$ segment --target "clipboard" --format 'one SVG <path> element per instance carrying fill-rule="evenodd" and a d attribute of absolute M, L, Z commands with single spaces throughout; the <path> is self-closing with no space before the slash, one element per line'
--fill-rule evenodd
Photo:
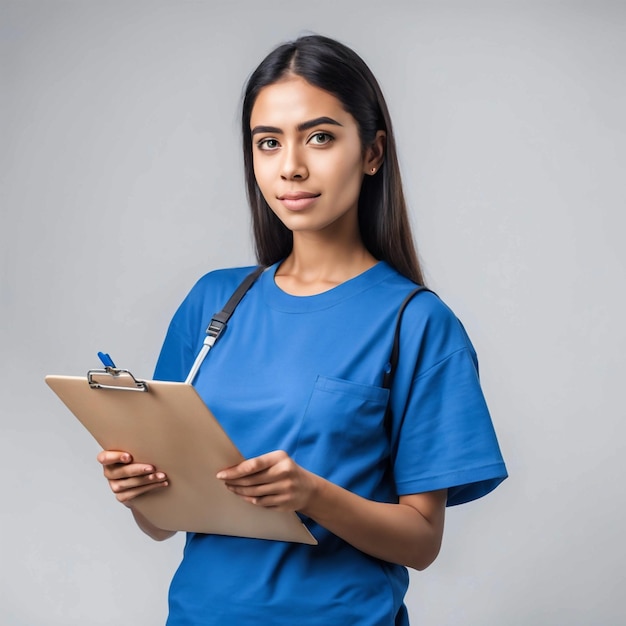
<path fill-rule="evenodd" d="M 170 485 L 165 489 L 149 492 L 136 498 L 134 507 L 156 526 L 165 530 L 186 531 L 284 541 L 316 545 L 316 540 L 295 512 L 278 511 L 252 505 L 229 491 L 215 475 L 220 470 L 245 460 L 191 384 L 185 383 L 137 380 L 128 370 L 107 367 L 102 370 L 90 370 L 86 377 L 48 375 L 44 380 L 104 449 L 128 451 L 136 462 L 147 462 L 167 474 Z"/>

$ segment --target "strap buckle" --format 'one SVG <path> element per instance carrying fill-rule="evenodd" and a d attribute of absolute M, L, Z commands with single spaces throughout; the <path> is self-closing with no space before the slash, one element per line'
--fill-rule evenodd
<path fill-rule="evenodd" d="M 226 327 L 226 323 L 219 320 L 215 318 L 213 318 L 210 323 L 206 330 L 206 334 L 215 339 L 216 341 Z"/>

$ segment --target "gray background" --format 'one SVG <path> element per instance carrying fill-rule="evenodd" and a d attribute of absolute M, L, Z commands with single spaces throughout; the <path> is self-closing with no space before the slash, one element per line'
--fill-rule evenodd
<path fill-rule="evenodd" d="M 42 381 L 46 373 L 80 374 L 96 364 L 96 350 L 109 351 L 118 363 L 150 377 L 169 318 L 197 277 L 213 268 L 253 262 L 242 176 L 237 117 L 242 86 L 249 72 L 275 44 L 311 30 L 339 38 L 361 53 L 381 82 L 395 123 L 403 172 L 420 249 L 430 283 L 463 319 L 480 354 L 482 379 L 512 478 L 486 499 L 448 512 L 445 545 L 437 562 L 424 573 L 414 573 L 407 601 L 415 625 L 615 625 L 624 623 L 624 420 L 625 280 L 624 225 L 626 4 L 622 2 L 512 2 L 234 1 L 227 3 L 128 0 L 124 2 L 0 2 L 1 101 L 1 264 L 0 623 L 12 626 L 78 626 L 116 623 L 157 624 L 164 622 L 167 584 L 180 557 L 182 537 L 160 545 L 143 536 L 112 497 L 94 460 L 98 448 Z"/>

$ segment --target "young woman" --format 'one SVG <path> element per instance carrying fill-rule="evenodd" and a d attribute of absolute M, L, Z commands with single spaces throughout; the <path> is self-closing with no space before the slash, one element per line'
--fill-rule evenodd
<path fill-rule="evenodd" d="M 226 488 L 256 506 L 297 511 L 318 541 L 318 546 L 188 533 L 183 560 L 171 584 L 169 625 L 403 625 L 409 623 L 403 600 L 408 584 L 407 566 L 422 570 L 436 559 L 442 539 L 445 507 L 483 497 L 507 476 L 479 383 L 475 353 L 461 324 L 436 295 L 424 291 L 408 303 L 401 325 L 399 363 L 391 390 L 382 387 L 401 302 L 423 280 L 409 228 L 390 118 L 380 88 L 364 61 L 340 43 L 320 36 L 306 36 L 275 49 L 252 74 L 245 93 L 242 118 L 245 171 L 259 262 L 267 268 L 239 304 L 224 335 L 203 363 L 194 385 L 247 460 L 218 473 Z M 220 309 L 252 268 L 213 271 L 199 280 L 173 317 L 157 366 L 155 378 L 183 382 L 192 366 L 211 316 Z M 134 499 L 150 490 L 168 488 L 167 476 L 156 467 L 134 461 L 126 451 L 104 451 L 98 456 L 114 493 L 133 513 L 139 526 L 155 540 L 174 534 L 155 527 L 133 509 Z"/>

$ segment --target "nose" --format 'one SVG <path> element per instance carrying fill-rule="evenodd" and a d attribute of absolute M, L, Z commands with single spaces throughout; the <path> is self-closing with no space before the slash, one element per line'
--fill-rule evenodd
<path fill-rule="evenodd" d="M 298 147 L 294 146 L 289 147 L 285 146 L 282 151 L 283 159 L 281 166 L 281 178 L 284 180 L 305 180 L 308 176 L 308 172 L 303 155 Z"/>

